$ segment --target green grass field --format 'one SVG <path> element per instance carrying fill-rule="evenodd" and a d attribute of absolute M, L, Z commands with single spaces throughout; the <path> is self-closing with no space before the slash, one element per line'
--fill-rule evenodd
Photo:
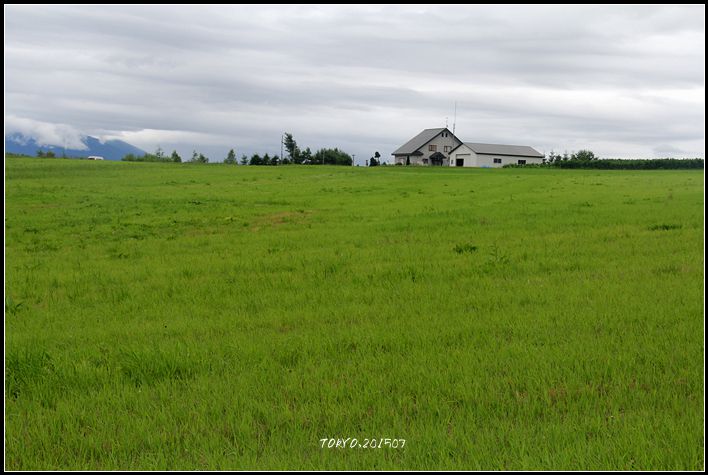
<path fill-rule="evenodd" d="M 5 158 L 5 441 L 6 469 L 630 469 L 700 469 L 704 467 L 704 171 L 598 171 L 527 169 L 344 168 L 315 166 L 240 167 Z M 406 439 L 399 447 L 322 448 L 323 438 Z"/>

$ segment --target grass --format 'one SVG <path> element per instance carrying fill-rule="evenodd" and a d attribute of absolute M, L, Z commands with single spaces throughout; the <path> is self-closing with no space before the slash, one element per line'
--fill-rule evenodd
<path fill-rule="evenodd" d="M 11 470 L 220 469 L 576 469 L 679 470 L 704 468 L 703 171 L 608 171 L 525 169 L 471 170 L 417 168 L 237 167 L 6 158 L 5 289 L 5 468 Z M 405 447 L 322 449 L 320 438 L 405 438 Z"/>

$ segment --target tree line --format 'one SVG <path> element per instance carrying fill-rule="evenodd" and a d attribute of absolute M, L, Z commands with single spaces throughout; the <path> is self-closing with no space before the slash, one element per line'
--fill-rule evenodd
<path fill-rule="evenodd" d="M 278 154 L 271 156 L 267 153 L 262 156 L 256 152 L 249 157 L 244 154 L 237 160 L 235 151 L 231 148 L 222 163 L 261 166 L 270 166 L 294 164 L 316 165 L 320 164 L 352 166 L 353 158 L 345 152 L 337 148 L 323 148 L 314 153 L 307 147 L 304 151 L 300 149 L 291 133 L 286 133 L 283 142 L 283 146 L 287 152 L 287 156 L 280 157 Z M 123 157 L 121 161 L 146 162 L 174 162 L 181 163 L 182 159 L 175 149 L 168 157 L 159 146 L 155 153 L 147 153 L 142 156 L 128 154 Z M 209 163 L 209 157 L 194 150 L 189 163 Z"/>
<path fill-rule="evenodd" d="M 615 169 L 638 170 L 661 169 L 704 169 L 704 160 L 699 158 L 685 159 L 664 158 L 654 159 L 601 159 L 589 150 L 581 150 L 571 154 L 565 152 L 562 156 L 551 151 L 544 164 L 527 164 L 523 165 L 511 164 L 505 165 L 504 168 L 527 167 L 561 168 L 568 169 Z"/>
<path fill-rule="evenodd" d="M 181 163 L 182 159 L 180 155 L 174 149 L 171 155 L 167 156 L 159 146 L 154 154 L 147 153 L 141 156 L 130 153 L 125 155 L 121 160 L 123 161 L 138 162 L 172 162 Z M 208 162 L 205 156 L 204 159 Z"/>
<path fill-rule="evenodd" d="M 351 166 L 353 163 L 353 158 L 347 153 L 336 148 L 322 148 L 313 154 L 308 146 L 303 152 L 291 134 L 286 132 L 283 141 L 283 145 L 289 156 L 283 158 L 283 163 L 316 165 L 320 164 L 325 165 L 336 165 Z"/>

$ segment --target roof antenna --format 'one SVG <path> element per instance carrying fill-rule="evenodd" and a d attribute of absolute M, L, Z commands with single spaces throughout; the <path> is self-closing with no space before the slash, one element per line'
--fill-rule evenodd
<path fill-rule="evenodd" d="M 454 118 L 453 125 L 453 129 L 452 131 L 453 135 L 455 134 L 456 118 L 457 103 L 455 100 Z"/>
<path fill-rule="evenodd" d="M 448 117 L 446 117 L 446 121 L 445 128 L 449 127 L 448 126 Z"/>

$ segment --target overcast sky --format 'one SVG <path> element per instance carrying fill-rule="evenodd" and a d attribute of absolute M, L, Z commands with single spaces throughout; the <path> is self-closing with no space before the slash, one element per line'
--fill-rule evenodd
<path fill-rule="evenodd" d="M 220 162 L 231 147 L 240 153 L 280 153 L 280 133 L 291 131 L 301 148 L 341 147 L 361 162 L 377 151 L 391 162 L 391 152 L 425 128 L 452 126 L 457 101 L 456 134 L 462 141 L 530 145 L 543 153 L 590 149 L 602 157 L 705 157 L 705 6 L 282 6 L 13 6 L 5 6 L 5 134 L 20 131 L 47 143 L 60 140 L 72 146 L 82 134 L 121 139 L 149 151 L 177 149 L 185 158 L 195 149 Z"/>

